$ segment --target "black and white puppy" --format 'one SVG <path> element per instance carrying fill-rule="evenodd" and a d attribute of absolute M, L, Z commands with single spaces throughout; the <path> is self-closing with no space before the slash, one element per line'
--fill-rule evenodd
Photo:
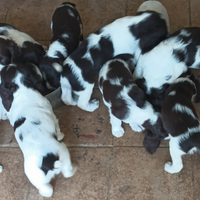
<path fill-rule="evenodd" d="M 14 27 L 8 24 L 2 23 L 0 23 L 0 35 L 3 35 L 9 38 L 15 42 L 18 46 L 19 47 L 15 52 L 15 57 L 13 61 L 16 62 L 18 61 L 24 63 L 28 62 L 33 63 L 36 65 L 40 64 L 39 63 L 39 60 L 44 56 L 45 52 L 42 46 L 31 37 L 25 33 L 18 30 Z"/>
<path fill-rule="evenodd" d="M 66 146 L 63 142 L 59 142 L 64 136 L 64 134 L 60 132 L 58 121 L 53 111 L 49 101 L 38 92 L 42 86 L 41 83 L 41 74 L 33 64 L 18 64 L 20 65 L 11 64 L 11 65 L 4 67 L 1 72 L 2 81 L 0 87 L 0 92 L 4 106 L 7 111 L 7 115 L 11 125 L 14 127 L 16 139 L 24 155 L 24 167 L 25 173 L 32 184 L 39 190 L 40 194 L 46 197 L 50 197 L 53 192 L 50 182 L 53 177 L 61 172 L 66 177 L 71 177 L 76 171 L 76 167 L 72 165 L 69 152 Z"/>
<path fill-rule="evenodd" d="M 167 162 L 164 167 L 166 172 L 173 173 L 177 173 L 183 168 L 182 157 L 183 155 L 192 153 L 195 151 L 200 150 L 200 125 L 197 114 L 194 107 L 192 103 L 193 98 L 196 93 L 196 88 L 194 83 L 188 78 L 178 78 L 173 82 L 171 86 L 167 89 L 161 112 L 163 120 L 163 125 L 168 134 L 170 139 L 169 144 L 170 148 L 169 146 L 170 154 L 173 162 Z"/>
<path fill-rule="evenodd" d="M 82 23 L 78 12 L 76 9 L 75 4 L 68 2 L 63 4 L 56 9 L 54 13 L 52 18 L 51 27 L 53 35 L 49 49 L 46 54 L 41 60 L 39 66 L 46 81 L 46 84 L 49 89 L 57 89 L 60 85 L 60 75 L 63 69 L 63 61 L 78 47 L 79 43 L 83 40 Z"/>
<path fill-rule="evenodd" d="M 162 121 L 158 113 L 154 112 L 152 105 L 146 100 L 144 92 L 136 85 L 134 81 L 130 70 L 128 64 L 124 61 L 120 59 L 112 59 L 104 64 L 100 71 L 99 76 L 99 88 L 103 96 L 103 100 L 108 109 L 110 116 L 110 121 L 112 129 L 112 134 L 117 137 L 121 137 L 124 133 L 124 129 L 122 127 L 122 122 L 128 123 L 133 131 L 139 132 L 147 128 L 153 134 L 161 137 L 162 136 L 166 137 L 166 133 L 162 125 Z M 151 149 L 145 145 L 146 150 L 150 153 L 154 153 L 159 144 L 153 149 Z M 158 136 L 156 140 L 160 139 Z"/>
<path fill-rule="evenodd" d="M 193 68 L 197 69 L 200 68 L 200 27 L 192 27 L 190 28 L 185 28 L 175 32 L 165 40 L 161 42 L 155 47 L 152 50 L 141 55 L 136 66 L 134 73 L 134 77 L 136 81 L 145 91 L 150 97 L 150 98 L 154 100 L 164 93 L 168 86 L 183 73 L 187 72 L 188 68 Z"/>
<path fill-rule="evenodd" d="M 134 54 L 135 62 L 136 63 L 140 54 L 148 51 L 158 44 L 161 41 L 167 37 L 167 29 L 165 20 L 158 13 L 151 11 L 137 13 L 137 16 L 129 16 L 118 19 L 88 36 L 81 44 L 64 62 L 63 71 L 61 77 L 61 84 L 62 94 L 61 98 L 64 103 L 68 105 L 76 105 L 84 110 L 92 112 L 99 107 L 99 100 L 90 100 L 94 85 L 94 74 L 99 72 L 104 63 L 111 59 L 119 54 Z M 79 97 L 77 99 L 73 99 L 73 92 Z"/>

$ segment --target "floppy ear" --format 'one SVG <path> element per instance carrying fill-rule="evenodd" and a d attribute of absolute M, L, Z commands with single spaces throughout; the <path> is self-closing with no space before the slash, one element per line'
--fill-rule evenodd
<path fill-rule="evenodd" d="M 3 105 L 6 110 L 9 111 L 11 107 L 13 100 L 14 96 L 13 98 L 13 94 L 18 88 L 18 86 L 14 83 L 6 83 L 4 87 L 1 83 L 0 88 L 0 93 L 2 100 Z"/>

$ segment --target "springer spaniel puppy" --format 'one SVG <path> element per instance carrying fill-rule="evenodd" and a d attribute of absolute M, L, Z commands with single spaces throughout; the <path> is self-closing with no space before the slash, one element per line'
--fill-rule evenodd
<path fill-rule="evenodd" d="M 164 93 L 167 87 L 176 79 L 183 73 L 187 72 L 188 68 L 194 68 L 196 69 L 200 68 L 200 42 L 199 38 L 200 34 L 200 27 L 193 27 L 189 28 L 185 28 L 175 32 L 165 40 L 161 42 L 155 47 L 150 51 L 140 55 L 139 59 L 134 72 L 134 78 L 136 79 L 136 83 L 142 87 L 149 96 L 149 99 L 156 100 L 160 95 L 164 97 Z M 195 82 L 197 87 L 198 93 L 200 92 L 199 81 Z M 200 101 L 199 97 L 196 102 Z"/>
<path fill-rule="evenodd" d="M 144 134 L 153 134 L 159 136 L 156 138 L 154 138 L 154 147 L 149 148 L 147 138 L 144 141 L 144 145 L 146 149 L 149 153 L 154 153 L 156 149 L 160 143 L 160 138 L 163 138 L 167 136 L 167 134 L 163 128 L 161 119 L 158 113 L 154 112 L 152 105 L 146 100 L 144 92 L 136 85 L 133 79 L 132 74 L 127 63 L 121 59 L 115 58 L 105 63 L 101 69 L 99 73 L 99 88 L 103 96 L 103 100 L 108 109 L 110 116 L 110 121 L 112 130 L 112 134 L 117 137 L 121 137 L 124 133 L 124 129 L 122 127 L 122 122 L 129 124 L 133 131 L 139 132 L 145 129 L 149 130 Z M 158 143 L 155 145 L 155 141 Z"/>
<path fill-rule="evenodd" d="M 192 103 L 193 98 L 196 93 L 196 88 L 194 83 L 188 78 L 177 78 L 171 85 L 167 90 L 164 100 L 161 112 L 163 120 L 163 125 L 165 129 L 169 135 L 170 140 L 169 145 L 170 154 L 173 162 L 167 162 L 164 167 L 166 172 L 173 173 L 177 173 L 183 168 L 182 157 L 183 155 L 192 153 L 195 151 L 199 151 L 200 147 L 200 125 L 197 114 L 194 107 Z"/>
<path fill-rule="evenodd" d="M 0 92 L 4 106 L 7 111 L 7 115 L 11 125 L 14 127 L 15 135 L 17 141 L 24 155 L 24 167 L 25 173 L 32 184 L 39 190 L 40 194 L 46 197 L 50 197 L 53 193 L 53 189 L 50 182 L 53 177 L 61 172 L 66 178 L 72 176 L 76 171 L 76 166 L 72 165 L 69 152 L 66 146 L 63 142 L 59 142 L 64 136 L 64 134 L 60 132 L 58 121 L 53 111 L 49 101 L 37 91 L 40 91 L 42 86 L 41 82 L 42 82 L 41 74 L 34 64 L 12 64 L 11 65 L 4 67 L 1 72 L 2 81 L 0 87 Z"/>
<path fill-rule="evenodd" d="M 25 33 L 18 30 L 14 27 L 8 24 L 2 23 L 0 23 L 0 35 L 3 35 L 9 38 L 15 42 L 18 46 L 19 47 L 15 52 L 15 58 L 13 61 L 13 62 L 17 62 L 18 61 L 24 63 L 28 62 L 33 63 L 36 65 L 40 64 L 39 63 L 39 60 L 44 56 L 45 52 L 42 46 L 31 37 Z"/>
<path fill-rule="evenodd" d="M 47 89 L 57 89 L 60 85 L 60 75 L 63 69 L 63 61 L 78 47 L 79 43 L 83 40 L 82 23 L 78 12 L 76 9 L 75 4 L 68 2 L 63 4 L 56 9 L 54 13 L 52 18 L 51 27 L 53 34 L 50 47 L 46 54 L 41 60 L 39 66 L 46 81 Z"/>
<path fill-rule="evenodd" d="M 99 72 L 104 63 L 111 59 L 119 54 L 134 54 L 135 62 L 136 63 L 140 54 L 148 51 L 158 44 L 161 41 L 167 37 L 167 29 L 165 20 L 157 12 L 151 11 L 146 12 L 140 12 L 135 16 L 129 16 L 118 19 L 88 36 L 74 52 L 65 60 L 60 82 L 61 84 L 62 94 L 61 98 L 64 103 L 68 105 L 76 105 L 82 109 L 91 112 L 99 107 L 99 101 L 95 99 L 90 101 L 90 100 L 94 85 L 94 74 Z M 78 98 L 72 98 L 74 93 Z"/>

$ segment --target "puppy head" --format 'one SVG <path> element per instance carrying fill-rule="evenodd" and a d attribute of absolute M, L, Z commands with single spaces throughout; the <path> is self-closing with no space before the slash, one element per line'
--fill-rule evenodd
<path fill-rule="evenodd" d="M 5 67 L 4 67 L 1 72 L 1 80 L 0 89 L 0 93 L 2 100 L 3 105 L 6 110 L 9 111 L 11 107 L 14 98 L 13 94 L 17 91 L 18 87 L 18 85 L 13 82 L 13 81 L 17 74 L 16 66 L 12 65 L 10 65 Z"/>
<path fill-rule="evenodd" d="M 22 78 L 21 81 L 27 88 L 31 88 L 38 91 L 42 94 L 44 93 L 44 88 L 42 82 L 43 82 L 43 78 L 41 73 L 38 67 L 35 65 L 31 63 L 27 63 L 25 64 L 17 64 L 17 70 L 22 74 Z"/>
<path fill-rule="evenodd" d="M 42 46 L 38 44 L 27 41 L 25 42 L 24 42 L 22 47 L 17 49 L 16 49 L 15 53 L 15 57 L 14 62 L 28 63 L 32 63 L 36 65 L 38 65 L 39 61 L 45 54 L 45 52 Z"/>
<path fill-rule="evenodd" d="M 46 85 L 48 89 L 55 89 L 59 87 L 60 85 L 60 75 L 63 69 L 63 67 L 58 58 L 51 58 L 47 56 L 45 56 L 40 60 L 39 67 L 43 75 L 46 82 Z"/>

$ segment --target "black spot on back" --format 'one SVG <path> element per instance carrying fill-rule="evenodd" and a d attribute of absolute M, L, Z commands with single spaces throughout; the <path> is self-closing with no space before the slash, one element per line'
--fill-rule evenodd
<path fill-rule="evenodd" d="M 57 155 L 51 154 L 53 153 L 48 153 L 47 155 L 43 157 L 43 159 L 41 169 L 45 174 L 45 175 L 47 174 L 49 170 L 53 170 L 54 168 L 54 164 L 58 159 L 59 161 L 59 156 Z"/>
<path fill-rule="evenodd" d="M 173 52 L 173 56 L 178 60 L 176 61 L 181 62 L 185 61 L 185 56 L 186 56 L 183 50 L 184 49 L 174 49 Z"/>
<path fill-rule="evenodd" d="M 17 119 L 14 124 L 14 131 L 25 122 L 26 118 L 24 117 L 20 117 L 22 118 Z"/>

